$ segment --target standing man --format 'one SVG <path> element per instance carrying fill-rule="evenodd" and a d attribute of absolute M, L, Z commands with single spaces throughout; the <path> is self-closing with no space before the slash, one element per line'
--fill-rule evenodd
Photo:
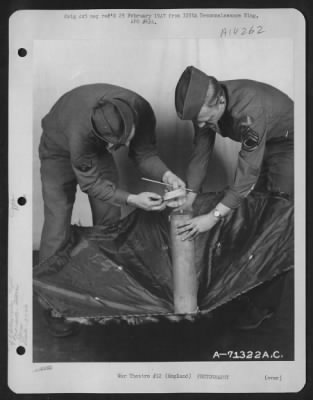
<path fill-rule="evenodd" d="M 201 233 L 209 230 L 233 209 L 237 208 L 242 200 L 253 190 L 272 192 L 292 201 L 294 192 L 294 156 L 293 147 L 294 125 L 294 102 L 285 94 L 270 85 L 250 80 L 239 80 L 219 81 L 190 65 L 183 73 L 176 87 L 175 98 L 176 111 L 180 119 L 192 121 L 195 132 L 193 153 L 187 171 L 187 186 L 195 191 L 199 190 L 207 173 L 208 161 L 213 149 L 216 133 L 241 143 L 234 180 L 214 209 L 207 214 L 192 218 L 178 228 L 178 234 L 185 240 L 191 240 Z M 270 317 L 278 306 L 283 287 L 284 275 L 252 292 L 249 296 L 241 296 L 243 306 L 242 319 L 237 325 L 242 329 L 252 329 L 258 327 L 265 319 Z M 194 193 L 190 193 L 183 207 L 191 208 L 196 196 Z"/>
<path fill-rule="evenodd" d="M 123 146 L 129 147 L 129 156 L 135 163 L 142 174 L 164 182 L 174 189 L 186 187 L 184 182 L 168 169 L 157 154 L 155 132 L 156 120 L 150 104 L 138 94 L 120 87 L 102 83 L 87 85 L 75 88 L 62 96 L 42 120 L 43 131 L 39 148 L 39 154 L 41 162 L 41 175 L 44 206 L 44 223 L 40 247 L 40 262 L 62 249 L 70 238 L 70 225 L 77 184 L 88 194 L 94 225 L 112 224 L 120 219 L 120 206 L 128 204 L 149 211 L 164 209 L 162 197 L 155 193 L 147 192 L 132 194 L 118 187 L 118 175 L 112 152 Z"/>
<path fill-rule="evenodd" d="M 194 67 L 190 66 L 182 74 L 177 85 L 175 95 L 175 103 L 178 116 L 183 120 L 192 120 L 195 132 L 193 153 L 187 171 L 187 186 L 195 191 L 199 191 L 206 175 L 209 159 L 213 149 L 216 133 L 241 143 L 241 149 L 238 156 L 237 167 L 233 182 L 225 192 L 224 197 L 210 213 L 193 218 L 179 229 L 182 239 L 192 239 L 200 233 L 211 229 L 220 219 L 239 206 L 242 199 L 246 197 L 252 190 L 267 191 L 292 199 L 294 190 L 293 145 L 294 119 L 293 101 L 285 94 L 270 85 L 250 80 L 239 80 L 219 81 Z M 196 197 L 195 193 L 188 193 L 187 200 L 183 207 L 191 207 Z"/>

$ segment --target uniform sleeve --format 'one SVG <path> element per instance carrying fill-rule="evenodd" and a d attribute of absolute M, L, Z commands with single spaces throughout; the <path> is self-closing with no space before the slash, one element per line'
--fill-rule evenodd
<path fill-rule="evenodd" d="M 121 205 L 125 204 L 129 193 L 116 187 L 116 184 L 102 175 L 99 167 L 100 161 L 99 157 L 105 157 L 105 153 L 100 154 L 97 150 L 97 145 L 91 138 L 73 132 L 69 137 L 69 144 L 71 163 L 79 185 L 82 191 L 93 197 L 115 205 Z M 112 157 L 109 153 L 107 157 Z M 116 167 L 113 164 L 112 167 Z"/>
<path fill-rule="evenodd" d="M 254 187 L 258 179 L 260 173 L 264 155 L 266 139 L 266 121 L 264 115 L 260 115 L 255 119 L 249 116 L 244 117 L 240 123 L 241 141 L 241 149 L 238 156 L 237 166 L 233 183 L 225 194 L 225 196 L 221 202 L 226 206 L 233 209 L 238 207 L 243 198 L 245 198 L 251 191 Z"/>
<path fill-rule="evenodd" d="M 201 129 L 194 125 L 195 132 L 194 141 L 194 145 L 190 161 L 188 165 L 187 172 L 187 184 L 190 189 L 197 191 L 199 190 L 206 176 L 208 167 L 209 160 L 214 146 L 216 134 L 212 129 L 206 127 Z"/>
<path fill-rule="evenodd" d="M 137 119 L 135 135 L 131 142 L 129 150 L 129 156 L 134 162 L 140 171 L 142 175 L 147 176 L 153 179 L 161 180 L 165 172 L 169 169 L 161 159 L 158 154 L 157 147 L 155 130 L 156 126 L 156 120 L 152 109 L 148 102 L 140 100 L 136 109 L 137 115 Z"/>

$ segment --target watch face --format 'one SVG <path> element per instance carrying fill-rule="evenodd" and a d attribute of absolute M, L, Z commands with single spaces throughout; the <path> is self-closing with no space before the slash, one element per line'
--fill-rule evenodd
<path fill-rule="evenodd" d="M 221 215 L 219 211 L 218 210 L 214 210 L 214 214 L 213 212 L 214 217 L 221 218 Z"/>

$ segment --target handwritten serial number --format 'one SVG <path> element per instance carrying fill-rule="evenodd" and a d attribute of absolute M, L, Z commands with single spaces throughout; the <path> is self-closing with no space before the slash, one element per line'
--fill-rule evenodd
<path fill-rule="evenodd" d="M 263 27 L 264 26 L 258 25 L 257 26 L 243 27 L 225 28 L 227 27 L 222 28 L 220 32 L 220 38 L 227 37 L 257 35 L 263 34 L 265 31 Z"/>

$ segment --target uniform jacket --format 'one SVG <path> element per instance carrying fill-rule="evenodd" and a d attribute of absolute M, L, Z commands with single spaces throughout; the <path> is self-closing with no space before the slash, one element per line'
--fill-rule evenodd
<path fill-rule="evenodd" d="M 213 129 L 210 125 L 199 128 L 194 121 L 195 134 L 194 139 L 194 148 L 187 172 L 188 187 L 198 191 L 206 175 L 210 155 L 214 146 L 216 131 L 223 136 L 242 143 L 238 158 L 234 180 L 225 194 L 222 203 L 231 208 L 235 208 L 239 205 L 242 198 L 246 197 L 254 186 L 258 178 L 262 164 L 266 144 L 281 138 L 287 138 L 293 140 L 294 124 L 294 118 L 293 101 L 286 95 L 277 89 L 269 85 L 250 80 L 232 80 L 221 82 L 225 92 L 227 102 L 225 111 L 218 123 L 217 129 Z"/>
<path fill-rule="evenodd" d="M 120 98 L 129 104 L 135 115 L 135 135 L 131 142 L 129 149 L 129 156 L 135 163 L 143 174 L 160 180 L 167 168 L 157 155 L 155 131 L 156 121 L 152 108 L 146 100 L 132 91 L 116 86 L 101 83 L 82 86 L 69 91 L 59 99 L 42 121 L 43 132 L 39 149 L 40 160 L 67 158 L 75 174 L 80 188 L 90 196 L 116 204 L 123 204 L 126 200 L 129 193 L 117 188 L 115 184 L 102 176 L 99 171 L 99 162 L 102 157 L 111 157 L 110 153 L 105 149 L 105 143 L 94 134 L 91 119 L 91 112 L 100 99 Z"/>

